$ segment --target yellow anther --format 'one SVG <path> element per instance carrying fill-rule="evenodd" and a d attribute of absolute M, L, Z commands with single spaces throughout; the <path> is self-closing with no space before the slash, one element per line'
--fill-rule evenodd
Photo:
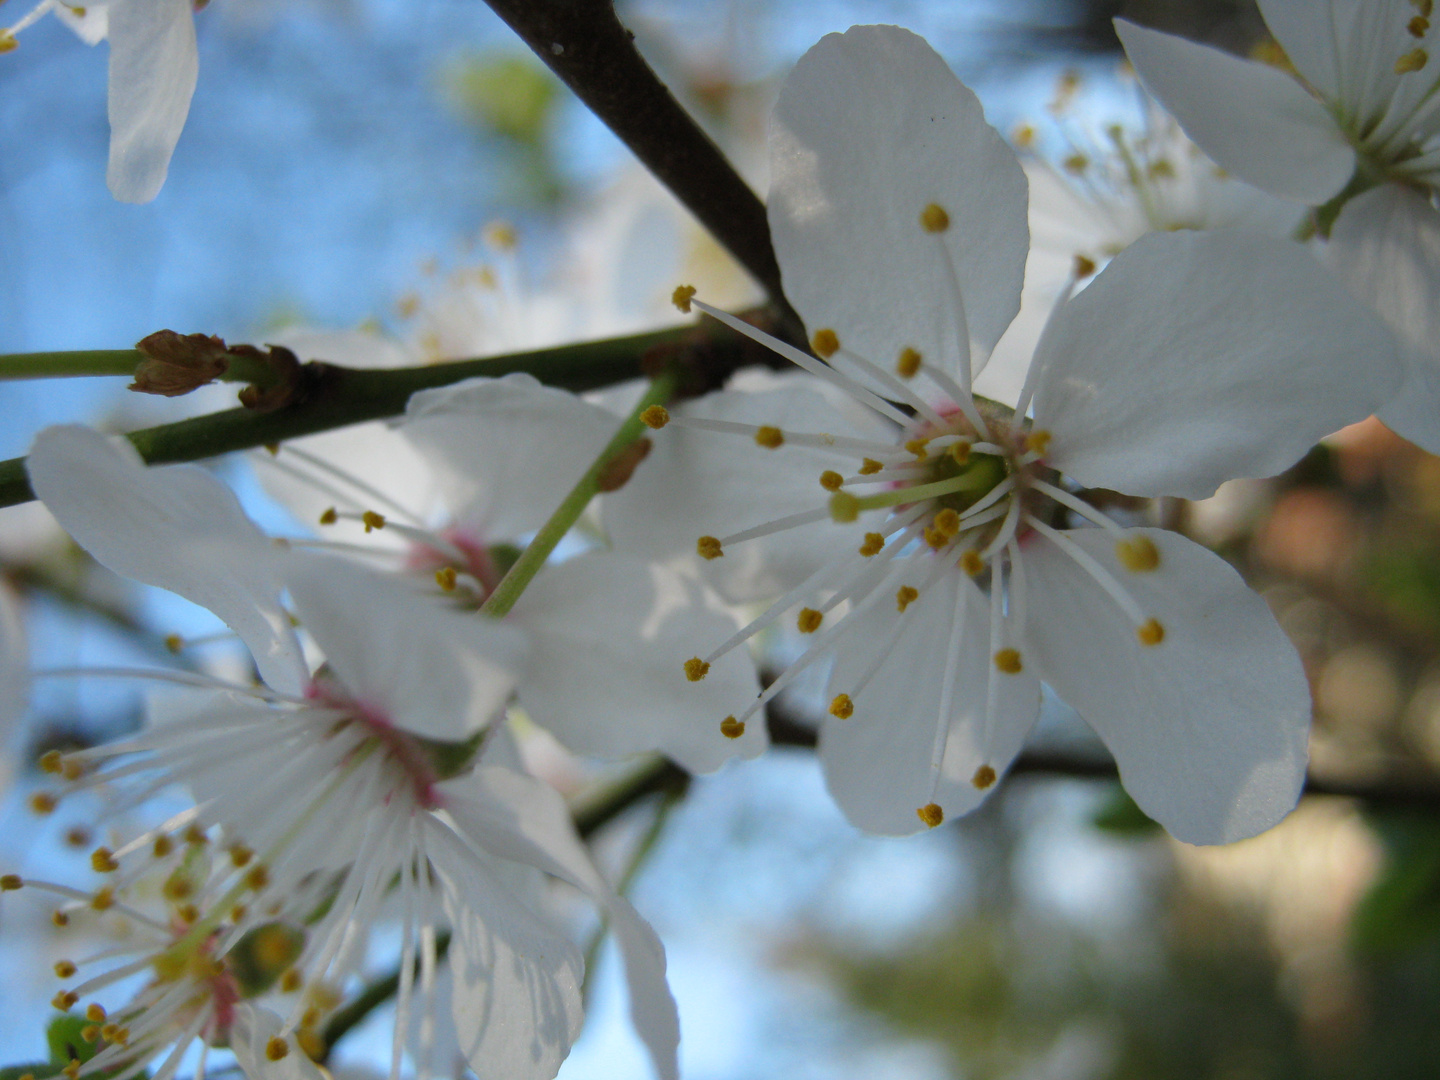
<path fill-rule="evenodd" d="M 962 441 L 952 444 L 948 449 L 947 453 L 956 464 L 962 466 L 967 464 L 971 455 L 971 443 L 962 440 Z"/>
<path fill-rule="evenodd" d="M 1089 163 L 1089 158 L 1085 155 L 1080 153 L 1076 153 L 1068 156 L 1062 160 L 1062 166 L 1069 172 L 1076 175 L 1082 174 L 1088 169 Z"/>
<path fill-rule="evenodd" d="M 248 887 L 257 892 L 267 887 L 270 881 L 268 870 L 265 864 L 261 863 L 256 865 L 246 874 L 245 881 Z"/>
<path fill-rule="evenodd" d="M 76 1057 L 70 1060 L 60 1071 L 71 1080 L 78 1080 L 81 1064 L 80 1058 Z"/>
<path fill-rule="evenodd" d="M 88 1043 L 95 1043 L 100 1039 L 102 1030 L 100 1025 L 96 1024 L 90 1024 L 82 1028 L 80 1033 L 82 1040 Z"/>
<path fill-rule="evenodd" d="M 1019 674 L 1023 668 L 1022 660 L 1019 651 L 1013 648 L 1008 647 L 997 651 L 994 655 L 994 662 L 997 669 L 1006 674 Z"/>
<path fill-rule="evenodd" d="M 1022 123 L 1016 127 L 1012 133 L 1012 142 L 1020 149 L 1029 149 L 1034 145 L 1037 136 L 1036 129 L 1028 123 Z"/>
<path fill-rule="evenodd" d="M 364 525 L 364 530 L 367 534 L 373 530 L 381 529 L 385 526 L 386 520 L 382 514 L 374 511 L 367 510 L 362 513 L 362 521 Z"/>
<path fill-rule="evenodd" d="M 862 463 L 858 471 L 862 475 L 873 475 L 883 470 L 884 464 L 869 457 L 862 459 Z"/>
<path fill-rule="evenodd" d="M 922 367 L 922 354 L 912 347 L 906 346 L 900 353 L 897 359 L 895 367 L 896 373 L 901 377 L 908 380 L 916 376 Z"/>
<path fill-rule="evenodd" d="M 838 472 L 831 470 L 825 470 L 820 477 L 820 485 L 826 490 L 833 492 L 839 490 L 843 484 L 844 480 L 843 476 Z"/>
<path fill-rule="evenodd" d="M 1420 70 L 1425 67 L 1428 60 L 1428 55 L 1424 49 L 1417 48 L 1403 55 L 1395 61 L 1394 72 L 1398 75 L 1404 74 Z"/>
<path fill-rule="evenodd" d="M 1082 280 L 1096 273 L 1097 265 L 1094 260 L 1083 254 L 1077 253 L 1073 260 L 1073 274 L 1077 280 Z"/>
<path fill-rule="evenodd" d="M 712 560 L 724 556 L 720 540 L 712 536 L 701 536 L 697 542 L 697 553 L 702 557 L 708 560 Z"/>
<path fill-rule="evenodd" d="M 951 508 L 946 508 L 937 513 L 933 521 L 934 528 L 951 539 L 960 532 L 960 520 L 958 512 Z"/>
<path fill-rule="evenodd" d="M 1038 429 L 1028 433 L 1025 438 L 1024 447 L 1026 451 L 1034 452 L 1042 456 L 1048 452 L 1048 448 L 1052 440 L 1052 435 L 1048 430 Z"/>
<path fill-rule="evenodd" d="M 104 1022 L 107 1018 L 106 1010 L 99 1003 L 93 1002 L 87 1005 L 85 1012 L 85 1017 L 92 1023 L 99 1024 Z"/>
<path fill-rule="evenodd" d="M 232 922 L 237 924 L 243 921 L 246 917 L 248 913 L 248 907 L 243 904 L 235 904 L 230 911 L 230 918 Z"/>
<path fill-rule="evenodd" d="M 811 347 L 815 354 L 823 359 L 828 359 L 839 351 L 840 345 L 837 333 L 832 329 L 822 328 L 814 333 L 811 339 Z"/>
<path fill-rule="evenodd" d="M 950 219 L 946 210 L 935 202 L 926 205 L 920 214 L 920 224 L 925 231 L 934 234 L 946 232 L 950 224 Z"/>
<path fill-rule="evenodd" d="M 848 719 L 852 717 L 854 712 L 854 704 L 849 695 L 841 693 L 835 696 L 829 706 L 828 710 L 831 715 L 839 719 Z"/>
<path fill-rule="evenodd" d="M 840 523 L 850 523 L 858 519 L 860 508 L 860 500 L 850 492 L 840 491 L 831 496 L 829 503 L 829 510 L 833 521 Z"/>
<path fill-rule="evenodd" d="M 326 509 L 320 516 L 318 520 L 319 524 L 324 525 L 334 525 L 338 520 L 338 510 L 333 506 Z"/>
<path fill-rule="evenodd" d="M 82 762 L 73 758 L 65 758 L 62 762 L 62 776 L 67 780 L 74 781 L 78 780 L 85 774 L 86 768 Z"/>
<path fill-rule="evenodd" d="M 434 575 L 436 583 L 443 591 L 448 592 L 454 591 L 457 587 L 458 581 L 457 571 L 452 567 L 447 566 L 436 570 Z"/>
<path fill-rule="evenodd" d="M 904 443 L 904 449 L 915 457 L 917 461 L 925 461 L 928 457 L 928 452 L 927 448 L 929 440 L 925 438 L 917 438 L 909 440 Z"/>
<path fill-rule="evenodd" d="M 911 603 L 918 599 L 920 593 L 916 588 L 906 585 L 901 587 L 897 590 L 896 597 L 898 611 L 903 613 Z"/>
<path fill-rule="evenodd" d="M 13 50 L 17 48 L 19 43 L 15 35 L 8 29 L 0 29 L 0 53 L 5 53 Z"/>
<path fill-rule="evenodd" d="M 105 887 L 96 891 L 92 898 L 90 903 L 92 908 L 97 911 L 105 911 L 112 907 L 115 903 L 114 892 L 110 887 Z"/>
<path fill-rule="evenodd" d="M 115 1031 L 113 1038 L 107 1036 L 107 1041 L 117 1043 L 123 1047 L 128 1045 L 129 1033 L 128 1027 L 118 1027 Z"/>
<path fill-rule="evenodd" d="M 303 977 L 297 969 L 291 968 L 284 973 L 280 980 L 280 988 L 283 993 L 293 993 L 299 990 L 303 984 Z"/>
<path fill-rule="evenodd" d="M 944 817 L 943 809 L 937 804 L 932 802 L 918 809 L 917 814 L 921 821 L 929 828 L 934 828 L 943 823 Z"/>
<path fill-rule="evenodd" d="M 253 852 L 248 848 L 242 845 L 236 845 L 230 849 L 229 853 L 232 864 L 239 869 L 249 864 L 253 857 Z"/>
<path fill-rule="evenodd" d="M 78 1000 L 78 995 L 69 991 L 60 991 L 52 999 L 52 1005 L 56 1008 L 62 1011 L 66 1011 L 75 1005 Z"/>
<path fill-rule="evenodd" d="M 112 1042 L 117 1041 L 115 1037 L 120 1031 L 119 1026 L 113 1023 L 107 1023 L 101 1027 L 101 1036 L 108 1042 Z"/>
<path fill-rule="evenodd" d="M 667 409 L 662 405 L 654 404 L 642 411 L 638 419 L 649 428 L 655 430 L 661 429 L 669 423 L 670 415 Z"/>
<path fill-rule="evenodd" d="M 922 533 L 922 538 L 931 549 L 937 551 L 946 546 L 951 539 L 938 529 L 932 526 L 927 526 Z"/>
<path fill-rule="evenodd" d="M 684 668 L 687 679 L 692 682 L 698 682 L 705 678 L 710 669 L 710 664 L 697 657 L 685 661 Z"/>
<path fill-rule="evenodd" d="M 673 291 L 671 299 L 675 307 L 685 314 L 691 313 L 691 302 L 697 291 L 695 287 L 690 285 L 680 285 Z"/>
<path fill-rule="evenodd" d="M 176 917 L 182 922 L 186 924 L 192 924 L 198 921 L 199 915 L 198 909 L 192 904 L 183 904 L 176 908 Z"/>
<path fill-rule="evenodd" d="M 518 235 L 513 225 L 505 221 L 495 221 L 486 226 L 484 232 L 484 238 L 489 245 L 498 250 L 507 252 L 515 249 L 518 243 Z"/>
<path fill-rule="evenodd" d="M 91 868 L 98 873 L 110 873 L 119 869 L 119 864 L 115 859 L 111 851 L 105 847 L 98 847 L 91 855 Z"/>
<path fill-rule="evenodd" d="M 1151 179 L 1166 179 L 1173 178 L 1176 174 L 1175 168 L 1169 159 L 1161 157 L 1151 162 L 1146 169 Z"/>
<path fill-rule="evenodd" d="M 777 449 L 784 444 L 784 433 L 778 427 L 770 426 L 762 426 L 757 429 L 754 437 L 756 444 L 767 449 Z"/>
<path fill-rule="evenodd" d="M 152 852 L 155 858 L 162 859 L 169 855 L 174 850 L 174 841 L 167 835 L 162 834 L 156 837 L 152 847 Z"/>
<path fill-rule="evenodd" d="M 823 615 L 820 611 L 808 607 L 801 610 L 797 620 L 797 627 L 799 632 L 807 634 L 816 631 L 822 623 Z"/>
<path fill-rule="evenodd" d="M 1127 570 L 1138 573 L 1153 571 L 1159 566 L 1160 556 L 1155 544 L 1149 537 L 1142 535 L 1116 541 L 1115 550 L 1116 558 Z"/>
<path fill-rule="evenodd" d="M 178 872 L 167 879 L 162 888 L 162 894 L 166 900 L 177 903 L 186 899 L 194 893 L 194 884 Z"/>
<path fill-rule="evenodd" d="M 745 723 L 737 720 L 734 716 L 728 716 L 720 723 L 720 729 L 723 736 L 730 739 L 738 739 L 744 735 L 746 728 Z"/>
<path fill-rule="evenodd" d="M 70 921 L 69 916 L 66 912 L 60 910 L 56 910 L 52 912 L 51 918 L 52 924 L 58 928 L 63 928 L 68 926 Z"/>
<path fill-rule="evenodd" d="M 77 849 L 89 846 L 91 839 L 90 831 L 81 826 L 75 826 L 66 831 L 64 838 L 66 844 Z"/>
<path fill-rule="evenodd" d="M 1418 11 L 1420 15 L 1428 19 L 1433 15 L 1433 0 L 1410 0 L 1413 7 Z"/>
<path fill-rule="evenodd" d="M 199 846 L 208 843 L 209 838 L 205 831 L 198 824 L 192 823 L 186 829 L 184 835 L 184 839 L 187 844 Z"/>
<path fill-rule="evenodd" d="M 16 891 L 23 887 L 23 880 L 20 875 L 14 874 L 5 874 L 0 876 L 0 891 Z"/>
<path fill-rule="evenodd" d="M 1428 31 L 1429 27 L 1429 19 L 1422 15 L 1417 15 L 1410 20 L 1407 26 L 1408 31 L 1414 38 L 1423 38 Z"/>
<path fill-rule="evenodd" d="M 994 768 L 987 764 L 979 767 L 972 777 L 972 785 L 979 790 L 986 790 L 996 782 L 997 774 Z"/>
<path fill-rule="evenodd" d="M 328 1047 L 323 1037 L 312 1028 L 303 1028 L 296 1032 L 296 1042 L 304 1053 L 314 1061 L 318 1063 L 325 1057 Z"/>
<path fill-rule="evenodd" d="M 284 1059 L 289 1053 L 289 1046 L 287 1040 L 275 1035 L 268 1040 L 265 1051 L 267 1059 L 273 1062 L 277 1062 Z"/>
<path fill-rule="evenodd" d="M 41 770 L 49 774 L 61 774 L 63 770 L 62 753 L 57 750 L 49 750 L 41 756 L 38 763 Z"/>
<path fill-rule="evenodd" d="M 77 972 L 77 965 L 71 961 L 67 960 L 62 960 L 54 963 L 54 972 L 57 977 L 63 979 L 68 979 L 73 977 Z"/>
<path fill-rule="evenodd" d="M 167 650 L 173 654 L 177 654 L 182 651 L 183 645 L 183 639 L 181 635 L 172 633 L 168 635 L 164 638 L 164 644 Z"/>
<path fill-rule="evenodd" d="M 885 546 L 885 538 L 881 533 L 870 532 L 865 534 L 865 541 L 858 550 L 861 555 L 867 557 L 872 557 L 880 552 Z"/>
<path fill-rule="evenodd" d="M 1163 626 L 1156 619 L 1152 618 L 1137 628 L 1137 636 L 1142 645 L 1151 646 L 1157 645 L 1164 640 L 1165 634 Z"/>
<path fill-rule="evenodd" d="M 48 792 L 36 792 L 30 796 L 29 805 L 33 813 L 44 815 L 53 812 L 58 804 L 55 796 Z"/>

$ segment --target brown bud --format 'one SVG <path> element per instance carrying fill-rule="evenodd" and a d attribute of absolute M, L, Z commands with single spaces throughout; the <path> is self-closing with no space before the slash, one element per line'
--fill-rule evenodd
<path fill-rule="evenodd" d="M 648 455 L 652 448 L 652 441 L 646 437 L 641 437 L 610 459 L 602 469 L 597 481 L 598 490 L 603 493 L 616 491 L 628 482 L 635 469 Z"/>
<path fill-rule="evenodd" d="M 171 330 L 162 330 L 147 336 L 135 346 L 146 358 L 137 366 L 131 390 L 165 396 L 181 396 L 212 382 L 228 369 L 229 364 L 224 341 L 218 337 L 199 334 L 181 335 Z"/>

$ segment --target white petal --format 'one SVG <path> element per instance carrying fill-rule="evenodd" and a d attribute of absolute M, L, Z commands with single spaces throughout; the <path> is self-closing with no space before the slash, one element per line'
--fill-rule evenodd
<path fill-rule="evenodd" d="M 882 834 L 905 835 L 925 827 L 916 811 L 932 801 L 941 806 L 947 818 L 967 813 L 982 802 L 991 788 L 975 786 L 976 771 L 987 765 L 1001 776 L 1018 753 L 1040 710 L 1040 683 L 1031 671 L 1006 676 L 993 668 L 988 603 L 968 577 L 956 569 L 928 588 L 902 612 L 888 600 L 858 616 L 863 623 L 839 640 L 828 693 L 850 693 L 899 620 L 905 627 L 888 659 L 854 701 L 854 714 L 847 719 L 827 718 L 821 730 L 820 754 L 829 790 L 850 821 L 859 828 Z M 940 719 L 947 664 L 953 649 L 958 655 L 939 779 L 932 788 L 932 758 Z M 918 569 L 891 579 L 886 588 L 920 584 Z M 996 707 L 987 720 L 987 698 L 993 676 Z M 952 639 L 952 627 L 962 620 L 961 633 Z M 963 611 L 957 620 L 957 602 L 963 596 Z M 927 564 L 929 557 L 917 557 L 909 562 Z"/>
<path fill-rule="evenodd" d="M 534 866 L 584 889 L 602 908 L 616 937 L 625 967 L 633 1025 L 648 1049 L 661 1080 L 677 1078 L 678 1015 L 665 978 L 665 952 L 656 934 L 628 902 L 614 892 L 597 871 L 574 829 L 568 809 L 556 790 L 534 778 L 502 768 L 480 766 L 466 785 L 467 798 L 446 798 L 446 808 L 464 836 L 493 855 Z"/>
<path fill-rule="evenodd" d="M 697 564 L 696 543 L 700 536 L 724 537 L 797 512 L 824 507 L 829 495 L 818 483 L 823 470 L 854 471 L 863 454 L 843 454 L 789 444 L 773 450 L 756 445 L 751 437 L 670 426 L 652 435 L 653 450 L 624 488 L 602 498 L 602 518 L 617 550 L 667 562 L 678 559 Z M 726 547 L 722 558 L 703 564 L 706 578 L 727 600 L 738 603 L 762 599 L 798 584 L 828 559 L 857 550 L 863 540 L 864 524 L 846 525 L 824 522 L 795 533 L 787 531 Z M 757 392 L 729 390 L 707 395 L 683 407 L 683 415 L 812 433 L 894 440 L 877 426 L 859 428 L 816 390 L 813 377 L 797 372 L 781 389 Z"/>
<path fill-rule="evenodd" d="M 352 698 L 403 730 L 429 738 L 460 742 L 479 730 L 506 704 L 523 664 L 527 645 L 523 633 L 477 614 L 463 614 L 416 593 L 400 580 L 333 559 L 296 557 L 286 579 L 301 621 L 325 653 L 329 665 Z"/>
<path fill-rule="evenodd" d="M 1159 568 L 1144 574 L 1124 570 L 1114 555 L 1114 538 L 1102 530 L 1075 530 L 1066 534 L 1120 581 L 1144 612 L 1162 625 L 1165 639 L 1153 647 L 1140 644 L 1134 623 L 1078 564 L 1047 539 L 1036 537 L 1023 557 L 1032 604 L 1027 637 L 1041 675 L 1101 737 L 1117 760 L 1124 786 L 1142 809 L 1179 839 L 1198 844 L 1224 843 L 1252 836 L 1276 824 L 1295 804 L 1304 781 L 1310 713 L 1310 693 L 1299 657 L 1264 602 L 1221 558 L 1179 535 L 1162 530 L 1139 529 L 1130 534 L 1148 536 L 1161 554 Z"/>
<path fill-rule="evenodd" d="M 0 789 L 4 789 L 9 777 L 8 753 L 12 734 L 28 708 L 30 691 L 29 656 L 24 623 L 18 601 L 8 587 L 0 583 Z"/>
<path fill-rule="evenodd" d="M 1173 494 L 1195 499 L 1208 497 L 1227 478 L 1272 476 L 1300 458 L 1318 439 L 1371 413 L 1398 390 L 1402 370 L 1384 325 L 1299 246 L 1235 230 L 1147 235 L 1120 255 L 1057 318 L 1037 351 L 1036 425 L 1055 436 L 1048 463 L 1086 484 L 1141 495 Z"/>
<path fill-rule="evenodd" d="M 1114 26 L 1144 86 L 1174 115 L 1188 135 L 1220 165 L 1242 179 L 1272 193 L 1312 204 L 1321 204 L 1342 189 L 1354 171 L 1356 156 L 1328 111 L 1292 77 L 1275 68 L 1118 19 Z"/>
<path fill-rule="evenodd" d="M 281 1033 L 282 1025 L 280 1018 L 269 1010 L 247 1002 L 240 1002 L 235 1007 L 234 1019 L 230 1031 L 230 1048 L 247 1080 L 324 1080 L 327 1076 L 298 1046 L 293 1036 L 286 1039 L 289 1052 L 278 1061 L 271 1060 L 266 1051 L 269 1040 Z"/>
<path fill-rule="evenodd" d="M 57 18 L 74 32 L 85 44 L 93 46 L 108 35 L 108 14 L 109 4 L 89 4 L 74 8 L 62 3 L 51 9 Z"/>
<path fill-rule="evenodd" d="M 1340 65 L 1337 54 L 1338 36 L 1331 28 L 1343 29 L 1349 22 L 1335 10 L 1339 7 L 1353 7 L 1353 4 L 1337 4 L 1332 0 L 1258 0 L 1258 5 L 1268 28 L 1298 72 L 1327 100 L 1334 101 L 1341 99 Z"/>
<path fill-rule="evenodd" d="M 1334 226 L 1325 251 L 1326 260 L 1359 298 L 1372 305 L 1400 340 L 1407 376 L 1399 394 L 1379 411 L 1379 417 L 1399 433 L 1432 453 L 1440 453 L 1440 216 L 1425 195 L 1397 184 L 1384 184 L 1347 202 Z"/>
<path fill-rule="evenodd" d="M 954 292 L 941 244 L 953 260 L 977 359 L 983 360 L 1018 309 L 1028 238 L 1025 177 L 1012 151 L 985 121 L 980 103 L 922 38 L 894 26 L 861 26 L 824 38 L 803 56 L 783 86 L 772 121 L 770 140 L 772 179 L 768 216 L 787 296 L 811 329 L 834 328 L 843 344 L 888 370 L 907 345 L 954 371 L 959 352 Z M 921 212 L 933 202 L 949 213 L 949 230 L 929 235 L 920 225 Z"/>
<path fill-rule="evenodd" d="M 140 203 L 151 201 L 164 183 L 170 158 L 187 116 L 199 69 L 191 0 L 121 0 L 110 5 L 107 21 L 110 46 L 109 84 L 110 156 L 106 180 L 113 195 L 121 201 Z"/>
<path fill-rule="evenodd" d="M 614 553 L 591 553 L 546 569 L 535 579 L 517 603 L 509 620 L 530 634 L 533 646 L 529 673 L 519 686 L 519 701 L 531 717 L 576 752 L 610 758 L 657 750 L 693 772 L 712 772 L 733 756 L 756 757 L 768 744 L 763 724 L 751 724 L 742 738 L 731 740 L 720 733 L 720 720 L 761 692 L 748 649 L 737 648 L 715 662 L 703 682 L 688 682 L 683 669 L 684 661 L 725 641 L 737 628 L 735 620 L 708 599 L 700 585 L 672 570 Z"/>
<path fill-rule="evenodd" d="M 452 1014 L 462 1054 L 480 1080 L 548 1080 L 555 1075 L 578 1034 L 584 1016 L 580 990 L 584 959 L 569 940 L 514 899 L 442 826 L 432 830 L 427 848 L 441 880 L 444 906 L 453 930 L 448 962 L 453 974 Z"/>
<path fill-rule="evenodd" d="M 236 632 L 252 652 L 264 680 L 277 690 L 295 692 L 308 674 L 287 615 L 280 604 L 280 574 L 275 547 L 247 517 L 231 491 L 198 466 L 176 466 L 148 469 L 128 440 L 108 438 L 88 428 L 68 424 L 44 430 L 35 440 L 27 466 L 36 494 L 77 542 L 109 570 L 174 592 L 209 609 Z"/>
<path fill-rule="evenodd" d="M 531 376 L 517 373 L 498 379 L 477 379 L 412 395 L 400 429 L 436 469 L 446 489 L 452 518 L 481 528 L 487 541 L 511 540 L 540 528 L 619 428 L 620 419 L 565 391 L 543 386 Z"/>

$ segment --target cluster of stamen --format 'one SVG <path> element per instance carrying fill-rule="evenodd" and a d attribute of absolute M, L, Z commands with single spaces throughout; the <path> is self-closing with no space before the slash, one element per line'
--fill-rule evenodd
<path fill-rule="evenodd" d="M 1116 561 L 1125 573 L 1146 574 L 1160 566 L 1160 553 L 1149 536 L 1123 528 L 1061 485 L 1059 476 L 1044 464 L 1053 438 L 1025 417 L 1029 389 L 1016 412 L 976 399 L 970 389 L 970 361 L 963 355 L 958 382 L 910 345 L 901 347 L 890 369 L 848 350 L 835 329 L 815 330 L 809 356 L 696 299 L 692 287 L 681 287 L 675 297 L 683 311 L 695 307 L 787 357 L 835 385 L 898 427 L 894 444 L 830 434 L 666 415 L 664 423 L 745 436 L 767 449 L 802 446 L 861 458 L 853 473 L 829 467 L 818 476 L 825 503 L 724 537 L 704 536 L 697 541 L 697 554 L 708 560 L 722 558 L 729 545 L 824 521 L 850 523 L 875 510 L 886 514 L 875 530 L 865 532 L 857 554 L 824 567 L 704 658 L 696 656 L 683 665 L 688 679 L 699 682 L 715 661 L 799 606 L 795 629 L 812 639 L 805 652 L 738 715 L 726 717 L 720 729 L 727 737 L 739 738 L 749 720 L 804 669 L 830 654 L 839 638 L 858 624 L 853 617 L 882 601 L 880 569 L 902 567 L 908 579 L 891 596 L 901 617 L 946 573 L 957 571 L 989 588 L 991 681 L 1021 674 L 1027 667 L 1021 650 L 1026 618 L 1022 548 L 1041 536 L 1070 558 L 1103 589 L 1135 627 L 1137 648 L 1158 647 L 1166 633 L 1117 576 L 1051 524 L 1057 514 L 1072 513 L 1102 527 L 1114 537 Z M 895 646 L 906 620 L 898 618 L 874 661 L 829 703 L 829 715 L 843 721 L 865 716 L 860 703 L 866 686 Z M 950 220 L 944 208 L 930 203 L 919 212 L 919 226 L 941 244 Z M 939 716 L 931 791 L 939 780 L 950 716 Z M 981 764 L 970 779 L 975 789 L 989 789 L 998 777 L 993 765 Z M 938 406 L 910 385 L 924 374 L 947 399 Z M 916 812 L 928 826 L 939 825 L 944 813 L 933 800 Z M 958 340 L 969 341 L 957 285 Z M 994 686 L 987 696 L 994 710 Z"/>

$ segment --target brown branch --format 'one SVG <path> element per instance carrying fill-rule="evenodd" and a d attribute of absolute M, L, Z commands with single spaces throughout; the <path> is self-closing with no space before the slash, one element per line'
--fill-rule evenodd
<path fill-rule="evenodd" d="M 673 193 L 760 284 L 789 321 L 794 320 L 784 296 L 763 204 L 650 68 L 634 45 L 633 34 L 619 22 L 610 0 L 487 0 L 490 6 L 537 55 L 630 150 Z"/>

